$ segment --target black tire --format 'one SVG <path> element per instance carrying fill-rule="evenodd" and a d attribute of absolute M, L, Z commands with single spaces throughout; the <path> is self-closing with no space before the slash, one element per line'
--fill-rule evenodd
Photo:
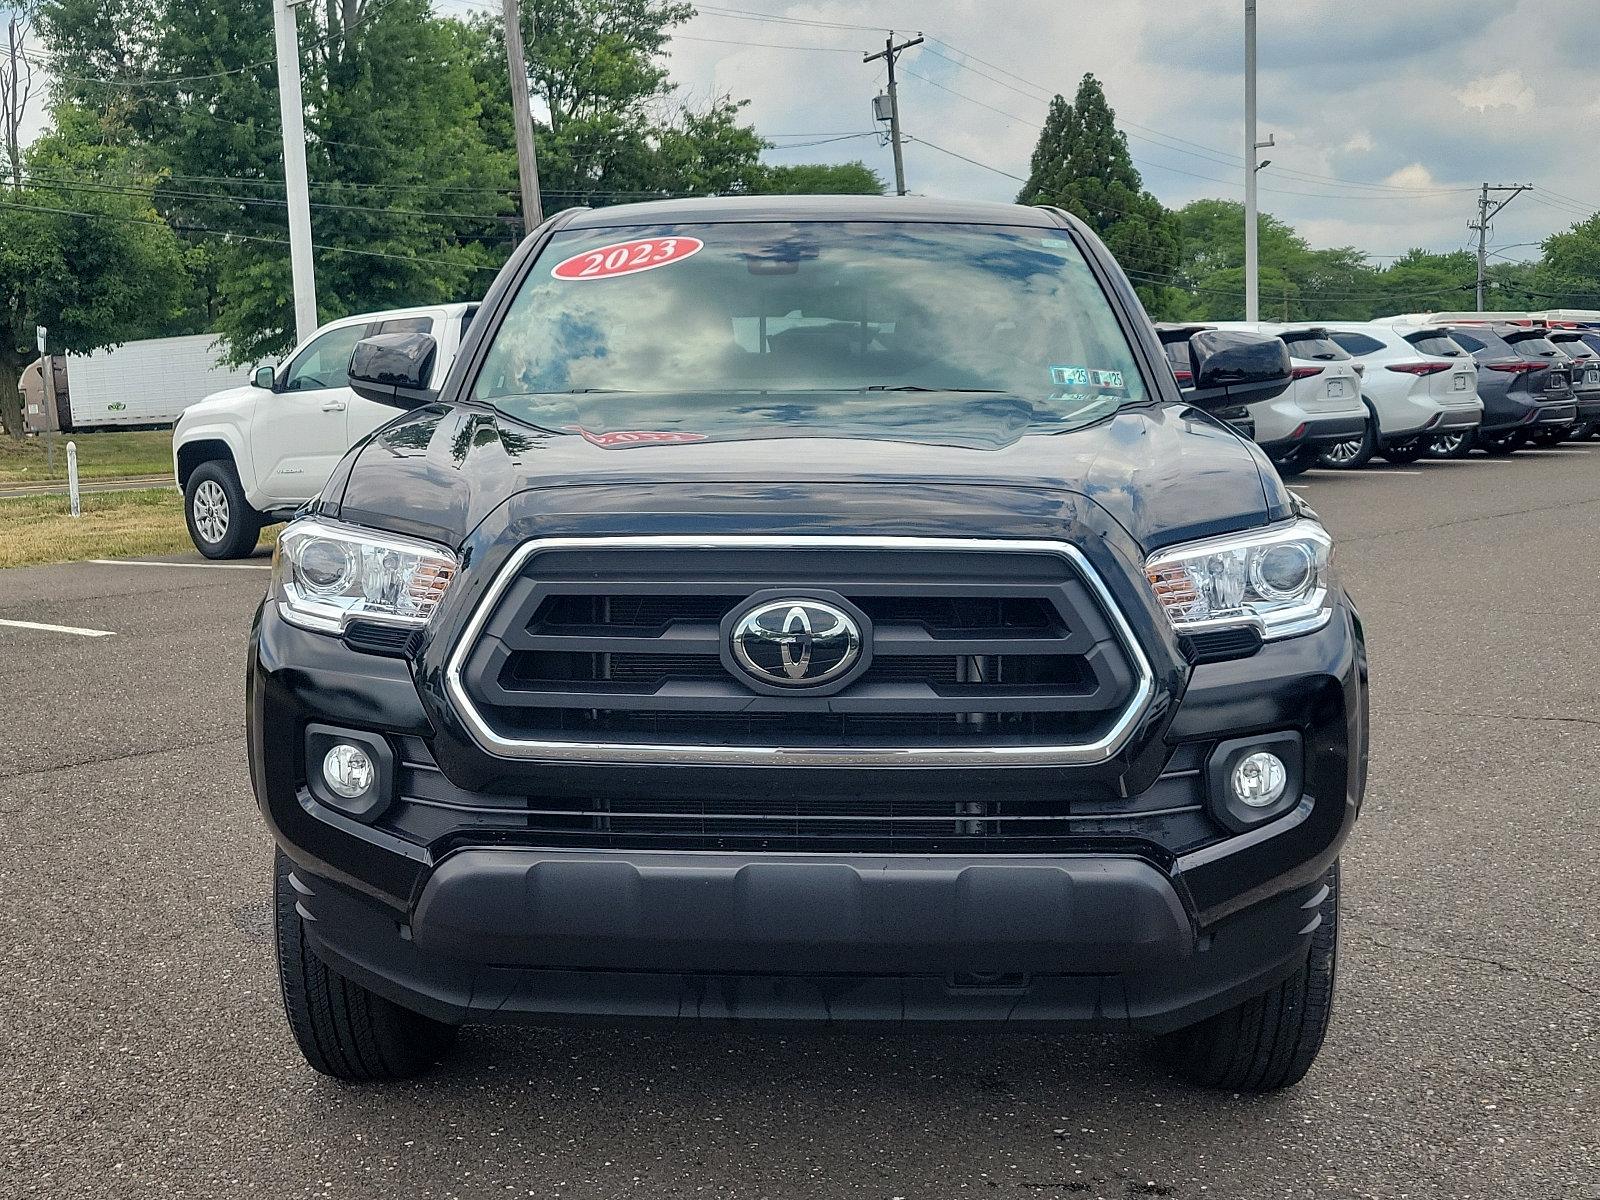
<path fill-rule="evenodd" d="M 1360 437 L 1331 444 L 1323 448 L 1316 458 L 1317 465 L 1330 469 L 1343 470 L 1355 469 L 1365 466 L 1371 459 L 1378 448 L 1378 434 L 1376 420 L 1369 416 Z"/>
<path fill-rule="evenodd" d="M 1319 451 L 1316 447 L 1305 447 L 1290 452 L 1282 457 L 1276 457 L 1271 460 L 1281 478 L 1289 478 L 1298 476 L 1317 464 Z"/>
<path fill-rule="evenodd" d="M 1464 459 L 1470 454 L 1475 444 L 1475 435 L 1471 429 L 1457 433 L 1442 435 L 1433 439 L 1427 446 L 1425 452 L 1428 457 L 1438 459 Z"/>
<path fill-rule="evenodd" d="M 1515 432 L 1491 435 L 1478 434 L 1474 444 L 1492 457 L 1505 457 L 1515 453 L 1526 444 L 1526 435 L 1519 431 Z"/>
<path fill-rule="evenodd" d="M 1269 991 L 1195 1025 L 1163 1036 L 1158 1045 L 1185 1078 L 1201 1086 L 1245 1092 L 1269 1092 L 1292 1086 L 1304 1077 L 1318 1055 L 1330 1022 L 1336 979 L 1338 916 L 1339 866 L 1336 861 L 1325 877 L 1328 893 L 1319 911 L 1323 921 L 1313 935 L 1306 963 L 1298 971 Z"/>
<path fill-rule="evenodd" d="M 295 908 L 295 889 L 289 881 L 290 864 L 280 851 L 275 854 L 274 890 L 277 958 L 283 1002 L 290 1029 L 307 1063 L 321 1073 L 349 1083 L 407 1079 L 425 1071 L 450 1049 L 457 1029 L 401 1007 L 334 972 L 314 954 L 305 941 L 302 920 Z"/>
<path fill-rule="evenodd" d="M 184 489 L 186 523 L 192 541 L 201 554 L 212 559 L 230 559 L 246 557 L 254 551 L 264 522 L 263 516 L 249 505 L 234 466 L 229 460 L 213 460 L 201 464 L 190 474 Z"/>
<path fill-rule="evenodd" d="M 1431 442 L 1421 438 L 1414 438 L 1382 448 L 1379 453 L 1384 460 L 1392 464 L 1401 465 L 1413 463 L 1420 459 L 1428 452 Z"/>

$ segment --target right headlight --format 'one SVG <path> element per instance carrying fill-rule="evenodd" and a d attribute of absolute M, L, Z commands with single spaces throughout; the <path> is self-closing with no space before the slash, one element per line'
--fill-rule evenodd
<path fill-rule="evenodd" d="M 372 531 L 315 517 L 303 517 L 292 522 L 280 533 L 274 557 L 272 584 L 281 616 L 292 624 L 321 632 L 340 633 L 349 621 L 358 618 L 400 625 L 424 626 L 441 601 L 458 567 L 455 556 L 442 546 L 412 538 Z"/>
<path fill-rule="evenodd" d="M 1330 617 L 1333 584 L 1331 575 L 1332 539 L 1317 521 L 1301 518 L 1276 527 L 1193 542 L 1159 552 L 1146 560 L 1145 573 L 1174 629 L 1179 633 L 1242 625 L 1255 625 L 1266 641 L 1321 629 Z"/>

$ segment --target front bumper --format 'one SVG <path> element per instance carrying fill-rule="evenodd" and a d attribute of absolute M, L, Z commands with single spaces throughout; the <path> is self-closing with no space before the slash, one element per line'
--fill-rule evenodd
<path fill-rule="evenodd" d="M 406 660 L 356 653 L 334 639 L 290 627 L 265 605 L 252 638 L 249 696 L 250 767 L 258 801 L 293 870 L 310 945 L 331 966 L 396 1002 L 446 1021 L 705 1018 L 762 1021 L 1026 1023 L 1162 1030 L 1192 1023 L 1269 987 L 1305 959 L 1326 872 L 1352 827 L 1365 783 L 1366 657 L 1355 611 L 1341 602 L 1323 631 L 1266 645 L 1252 656 L 1193 667 L 1181 697 L 1110 770 L 1162 772 L 1185 751 L 1238 737 L 1293 729 L 1305 745 L 1302 795 L 1287 813 L 1243 835 L 1218 830 L 1175 850 L 1154 837 L 1122 833 L 1065 841 L 1059 852 L 914 854 L 717 852 L 529 844 L 503 816 L 485 815 L 420 836 L 417 827 L 361 823 L 319 803 L 305 784 L 304 729 L 313 722 L 372 731 L 399 743 L 439 737 Z M 973 794 L 1046 779 L 1068 792 L 1092 768 L 971 772 Z M 733 770 L 648 769 L 663 790 L 723 786 Z M 788 786 L 783 769 L 742 768 L 743 786 L 765 791 Z M 506 764 L 534 791 L 558 769 L 545 764 Z M 952 787 L 946 771 L 921 775 L 931 786 Z M 582 776 L 603 786 L 610 767 Z"/>
<path fill-rule="evenodd" d="M 333 968 L 396 1002 L 445 1022 L 694 1020 L 850 1024 L 987 1024 L 1134 1027 L 1156 1031 L 1182 1027 L 1268 988 L 1303 962 L 1326 890 L 1320 881 L 1301 886 L 1203 932 L 1196 929 L 1172 879 L 1149 863 L 1117 856 L 1040 859 L 819 859 L 482 849 L 461 851 L 438 865 L 408 920 L 297 868 L 295 883 L 310 945 Z"/>

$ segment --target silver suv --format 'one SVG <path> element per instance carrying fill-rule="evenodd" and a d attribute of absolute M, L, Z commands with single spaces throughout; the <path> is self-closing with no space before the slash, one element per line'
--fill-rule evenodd
<path fill-rule="evenodd" d="M 1420 458 L 1437 438 L 1470 435 L 1481 423 L 1484 405 L 1478 393 L 1478 371 L 1474 358 L 1439 326 L 1404 329 L 1379 323 L 1328 323 L 1330 337 L 1364 367 L 1361 392 L 1369 412 L 1366 428 L 1360 436 L 1328 447 L 1321 456 L 1321 465 L 1338 468 L 1359 467 L 1376 454 L 1394 463 L 1410 463 Z"/>

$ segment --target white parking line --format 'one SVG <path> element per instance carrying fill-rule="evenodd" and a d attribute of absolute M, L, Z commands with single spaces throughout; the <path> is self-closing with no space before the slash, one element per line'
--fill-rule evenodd
<path fill-rule="evenodd" d="M 1362 467 L 1353 469 L 1331 470 L 1325 474 L 1319 472 L 1316 478 L 1344 475 L 1399 476 L 1419 476 L 1425 473 L 1421 471 L 1386 468 L 1366 469 Z"/>
<path fill-rule="evenodd" d="M 108 631 L 74 627 L 10 619 L 0 619 L 0 626 L 4 626 L 92 637 L 116 636 L 114 631 Z"/>
<path fill-rule="evenodd" d="M 200 563 L 130 560 L 115 560 L 92 559 L 84 561 L 100 565 L 209 569 L 221 569 L 270 571 L 272 566 L 263 564 Z"/>

